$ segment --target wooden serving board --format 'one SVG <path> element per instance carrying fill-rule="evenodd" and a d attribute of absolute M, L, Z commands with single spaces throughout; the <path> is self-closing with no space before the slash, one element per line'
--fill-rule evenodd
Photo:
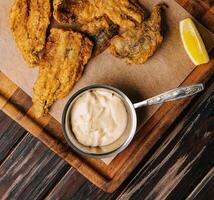
<path fill-rule="evenodd" d="M 146 122 L 135 137 L 129 147 L 117 156 L 110 162 L 80 156 L 74 152 L 68 146 L 63 136 L 61 125 L 58 120 L 53 117 L 55 115 L 49 115 L 38 120 L 33 117 L 31 98 L 24 90 L 28 92 L 24 86 L 22 89 L 13 82 L 14 81 L 19 85 L 15 78 L 12 82 L 4 73 L 0 72 L 0 108 L 6 113 L 50 148 L 74 167 L 92 182 L 104 190 L 110 192 L 114 191 L 126 178 L 154 145 L 158 139 L 161 137 L 191 100 L 190 98 L 174 102 L 167 103 L 155 109 L 154 113 Z M 178 77 L 176 80 L 176 74 L 174 74 L 176 85 L 187 85 L 199 82 L 206 82 L 214 72 L 214 58 L 212 57 L 211 61 L 207 64 L 196 67 L 187 62 L 190 66 L 185 66 L 188 72 L 177 73 Z M 10 72 L 16 68 L 7 69 L 7 66 L 0 66 L 5 72 Z M 175 2 L 167 1 L 167 3 L 171 9 L 175 6 Z M 183 5 L 189 7 L 188 1 L 182 1 Z M 6 26 L 9 23 L 4 21 L 0 25 L 2 24 Z M 5 49 L 1 48 L 0 54 L 3 54 Z M 151 89 L 144 86 L 145 92 Z M 12 62 L 16 65 L 17 57 Z M 167 89 L 163 83 L 162 90 Z M 6 74 L 10 77 L 11 73 Z M 194 14 L 194 10 L 190 11 Z M 30 69 L 26 68 L 26 72 Z M 182 74 L 185 75 L 184 80 Z M 30 83 L 26 82 L 26 86 Z M 154 94 L 156 91 L 154 86 Z M 186 58 L 184 60 L 185 63 Z"/>

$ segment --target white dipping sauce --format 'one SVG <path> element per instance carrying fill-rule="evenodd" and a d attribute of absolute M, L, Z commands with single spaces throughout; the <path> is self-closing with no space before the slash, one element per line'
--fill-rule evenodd
<path fill-rule="evenodd" d="M 75 101 L 71 109 L 71 122 L 72 130 L 76 137 L 78 141 L 84 145 L 96 147 L 97 146 L 102 146 L 110 144 L 117 140 L 121 136 L 125 130 L 127 125 L 127 115 L 126 108 L 122 100 L 112 92 L 106 89 L 94 89 L 86 92 Z"/>

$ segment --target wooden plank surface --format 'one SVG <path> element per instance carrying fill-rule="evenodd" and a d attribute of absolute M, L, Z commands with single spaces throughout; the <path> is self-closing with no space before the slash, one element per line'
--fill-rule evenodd
<path fill-rule="evenodd" d="M 79 190 L 87 181 L 87 179 L 80 174 L 76 172 L 76 170 L 72 168 L 72 169 L 69 170 L 61 180 L 55 187 L 52 191 L 48 196 L 47 199 L 54 199 L 52 200 L 59 199 L 70 199 L 71 196 L 79 191 Z"/>
<path fill-rule="evenodd" d="M 154 157 L 144 159 L 138 167 L 136 171 L 141 170 L 134 177 L 130 177 L 126 182 L 129 185 L 124 188 L 124 185 L 111 194 L 106 194 L 82 178 L 81 175 L 77 175 L 73 170 L 68 171 L 61 181 L 56 186 L 49 195 L 47 199 L 75 199 L 93 199 L 96 197 L 99 199 L 125 199 L 173 199 L 184 199 L 194 188 L 206 174 L 214 163 L 213 145 L 214 141 L 214 126 L 214 76 L 207 90 L 196 97 L 190 108 L 187 109 L 183 114 L 183 120 L 176 124 L 174 131 L 169 131 L 168 136 L 162 136 L 164 137 L 159 139 L 162 145 L 159 149 L 153 149 L 151 153 Z M 77 179 L 79 180 L 77 186 L 72 181 Z M 208 181 L 208 187 L 205 183 L 205 188 L 211 188 Z M 207 197 L 213 192 L 208 191 Z M 206 198 L 208 200 L 212 198 Z"/>
<path fill-rule="evenodd" d="M 106 165 L 99 160 L 88 158 L 83 158 L 72 151 L 65 142 L 65 140 L 62 135 L 61 126 L 56 125 L 55 123 L 48 123 L 52 121 L 50 115 L 47 116 L 36 121 L 31 115 L 31 102 L 28 96 L 18 88 L 10 97 L 7 102 L 3 107 L 4 112 L 5 112 L 29 131 L 32 131 L 32 134 L 39 139 L 52 150 L 57 153 L 65 160 L 74 167 L 94 184 L 106 191 L 111 192 L 118 188 L 127 177 L 134 169 L 149 151 L 152 147 L 177 118 L 185 107 L 190 103 L 193 97 L 186 98 L 178 101 L 169 102 L 162 105 L 144 126 L 135 137 L 130 145 L 108 165 Z M 197 66 L 182 84 L 183 85 L 188 85 L 200 82 L 206 82 L 214 72 L 214 58 L 212 55 L 209 63 L 203 65 Z"/>
<path fill-rule="evenodd" d="M 43 199 L 50 189 L 55 186 L 56 182 L 65 174 L 70 167 L 70 165 L 60 158 L 43 144 L 39 141 L 34 138 L 28 133 L 23 139 L 21 143 L 17 146 L 9 157 L 4 161 L 0 167 L 0 199 L 19 199 L 23 200 L 38 199 Z"/>
<path fill-rule="evenodd" d="M 22 141 L 22 142 L 3 163 L 0 168 L 0 193 L 1 199 L 42 199 L 47 195 L 46 199 L 117 199 L 115 198 L 124 199 L 128 197 L 135 199 L 144 199 L 149 198 L 148 194 L 151 189 L 156 188 L 169 194 L 167 197 L 174 200 L 179 195 L 177 199 L 181 199 L 183 193 L 186 195 L 195 189 L 191 185 L 197 186 L 210 167 L 210 162 L 213 162 L 213 155 L 209 143 L 213 141 L 213 135 L 205 134 L 202 130 L 208 131 L 213 130 L 213 113 L 214 93 L 211 93 L 214 87 L 214 83 L 206 92 L 202 94 L 202 97 L 195 102 L 193 107 L 194 113 L 190 110 L 182 122 L 180 122 L 176 129 L 167 137 L 162 140 L 163 144 L 157 152 L 147 162 L 143 161 L 140 172 L 134 178 L 130 177 L 128 186 L 124 188 L 124 186 L 112 194 L 106 193 L 99 189 L 88 181 L 74 169 L 68 170 L 67 164 L 58 157 L 52 153 L 40 142 L 28 135 Z M 194 161 L 193 156 L 202 150 L 203 148 L 203 152 Z M 178 174 L 178 179 L 170 172 L 179 172 L 179 166 L 181 171 Z M 144 180 L 143 175 L 149 177 L 144 185 L 140 185 Z M 157 168 L 157 173 L 153 173 L 155 166 L 160 163 L 161 167 Z M 195 138 L 193 134 L 197 130 L 195 127 L 201 128 Z M 182 156 L 187 154 L 186 163 L 181 160 Z M 208 185 L 204 184 L 203 188 L 211 188 L 209 180 Z M 176 187 L 172 188 L 174 178 L 176 181 Z M 161 194 L 156 191 L 151 192 L 154 195 Z M 178 167 L 169 169 L 170 166 L 177 166 Z M 127 196 L 130 192 L 132 190 L 132 196 Z M 186 169 L 189 173 L 183 173 Z M 200 169 L 203 172 L 200 177 Z M 151 199 L 157 199 L 153 195 Z M 160 199 L 165 199 L 162 195 Z M 4 118 L 5 122 L 9 119 Z M 209 197 L 209 193 L 205 196 Z M 167 156 L 167 159 L 162 158 Z M 174 154 L 173 158 L 171 154 Z M 181 178 L 179 174 L 182 174 Z M 135 190 L 133 193 L 133 187 Z M 177 145 L 178 149 L 175 148 Z"/>
<path fill-rule="evenodd" d="M 172 102 L 165 104 L 153 115 L 149 121 L 134 139 L 129 147 L 113 160 L 108 166 L 99 160 L 88 158 L 83 158 L 72 151 L 68 146 L 64 139 L 60 125 L 49 115 L 39 120 L 35 119 L 32 113 L 30 96 L 28 96 L 7 79 L 1 72 L 0 74 L 0 80 L 4 83 L 6 82 L 9 86 L 10 90 L 6 87 L 2 87 L 3 84 L 0 84 L 3 91 L 0 97 L 0 107 L 10 116 L 24 127 L 36 137 L 39 139 L 52 150 L 56 152 L 65 160 L 69 163 L 92 182 L 106 191 L 111 192 L 117 188 L 134 169 L 159 139 L 166 130 L 167 130 L 180 114 L 185 107 L 190 103 L 191 98 L 185 99 L 178 102 Z M 189 77 L 181 84 L 185 85 L 192 84 L 196 82 L 206 81 L 214 71 L 213 64 L 214 66 L 214 58 L 210 63 L 206 65 L 197 67 Z M 190 12 L 197 17 L 207 15 L 212 17 L 211 6 L 210 2 L 199 2 L 198 4 L 193 1 L 189 1 L 177 1 L 181 4 Z"/>
<path fill-rule="evenodd" d="M 196 102 L 192 112 L 197 108 L 197 112 L 201 113 L 199 118 L 189 114 L 180 122 L 175 131 L 166 133 L 159 140 L 155 146 L 132 174 L 125 182 L 114 194 L 108 194 L 103 192 L 84 178 L 75 170 L 71 168 L 63 161 L 40 142 L 28 135 L 22 139 L 22 137 L 27 133 L 14 122 L 9 125 L 12 120 L 1 113 L 0 118 L 0 142 L 3 141 L 4 146 L 0 146 L 0 157 L 3 163 L 0 167 L 0 199 L 43 199 L 46 195 L 48 199 L 111 199 L 120 198 L 124 199 L 129 197 L 132 199 L 157 199 L 161 197 L 166 197 L 169 199 L 181 199 L 186 197 L 200 199 L 212 199 L 213 195 L 212 191 L 213 178 L 208 178 L 212 174 L 211 167 L 213 164 L 213 132 L 206 134 L 203 131 L 194 133 L 195 127 L 213 129 L 213 117 L 204 115 L 206 109 L 207 113 L 213 112 L 212 98 L 210 98 L 210 94 L 213 89 L 209 89 L 207 96 L 203 92 L 203 105 Z M 213 1 L 191 0 L 176 0 L 182 5 L 206 26 L 213 31 Z M 10 87 L 17 98 L 20 94 L 15 85 L 11 85 Z M 4 107 L 6 102 L 0 95 L 0 107 Z M 30 105 L 25 105 L 25 111 L 27 111 Z M 16 118 L 21 118 L 24 116 L 18 114 Z M 177 169 L 178 177 L 173 174 Z M 148 178 L 143 186 L 141 182 Z M 14 150 L 15 143 L 20 143 Z M 6 93 L 6 97 L 10 98 L 10 94 Z M 18 103 L 15 97 L 13 103 Z M 154 192 L 152 197 L 148 195 Z M 212 146 L 208 143 L 212 141 Z M 51 130 L 51 126 L 47 128 Z M 140 169 L 140 173 L 136 174 Z M 194 161 L 194 154 L 196 158 Z M 19 133 L 16 135 L 12 134 Z M 161 156 L 158 160 L 159 155 Z"/>
<path fill-rule="evenodd" d="M 71 199 L 81 200 L 92 199 L 114 199 L 119 195 L 120 191 L 119 189 L 115 192 L 111 194 L 112 193 L 106 193 L 94 185 L 92 184 L 80 174 L 76 173 L 77 172 L 72 169 L 71 169 L 56 186 L 46 199 L 50 200 Z"/>
<path fill-rule="evenodd" d="M 214 25 L 213 27 L 214 21 L 214 1 L 212 0 L 175 0 L 190 13 L 202 24 L 210 30 L 210 31 L 214 32 Z"/>
<path fill-rule="evenodd" d="M 14 147 L 23 137 L 27 132 L 19 125 L 17 123 L 13 123 L 15 122 L 5 114 L 2 112 L 0 112 L 0 164 L 3 162 L 6 157 L 7 157 Z"/>
<path fill-rule="evenodd" d="M 164 139 L 163 143 L 149 160 L 144 165 L 124 190 L 118 199 L 169 199 L 178 200 L 186 198 L 191 190 L 192 191 L 199 181 L 207 174 L 214 164 L 214 88 L 214 82 L 202 97 L 198 99 L 193 107 L 185 117 L 179 124 L 174 131 L 172 131 L 166 139 Z"/>
<path fill-rule="evenodd" d="M 188 197 L 187 200 L 206 200 L 213 199 L 214 197 L 214 166 L 207 174 Z"/>

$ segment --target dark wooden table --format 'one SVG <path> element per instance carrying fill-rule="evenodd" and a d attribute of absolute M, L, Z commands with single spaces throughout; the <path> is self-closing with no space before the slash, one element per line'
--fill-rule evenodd
<path fill-rule="evenodd" d="M 111 194 L 105 193 L 92 184 L 68 164 L 27 132 L 10 118 L 0 111 L 0 199 L 7 199 L 11 200 L 16 199 L 24 200 L 37 199 L 83 199 L 152 199 L 170 199 L 174 200 L 189 199 L 209 200 L 214 199 L 214 78 L 213 76 L 207 84 L 204 92 L 195 97 L 189 106 L 176 121 L 170 129 L 163 136 L 126 181 L 122 185 L 118 190 Z M 195 17 L 203 24 L 214 32 L 214 0 L 188 0 L 189 6 L 188 11 L 198 13 Z M 213 18 L 207 17 L 205 10 L 213 13 Z M 185 4 L 187 0 L 182 1 L 178 2 Z M 197 12 L 193 9 L 198 9 Z"/>

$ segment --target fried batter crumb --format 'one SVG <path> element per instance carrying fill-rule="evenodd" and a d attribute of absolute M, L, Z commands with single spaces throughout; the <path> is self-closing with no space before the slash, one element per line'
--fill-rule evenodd
<path fill-rule="evenodd" d="M 50 22 L 50 14 L 51 10 L 50 5 L 50 0 L 15 0 L 10 12 L 10 27 L 14 38 L 16 42 L 17 46 L 21 52 L 24 59 L 28 65 L 33 66 L 39 63 L 39 52 L 44 48 L 46 37 L 46 31 Z"/>
<path fill-rule="evenodd" d="M 161 34 L 161 5 L 158 5 L 154 7 L 152 12 L 150 18 L 134 29 L 128 31 L 120 35 L 115 36 L 111 41 L 110 51 L 114 56 L 125 59 L 125 61 L 129 64 L 141 64 L 145 63 L 148 59 L 150 57 L 154 54 L 157 49 L 161 44 L 163 40 L 163 36 Z"/>
<path fill-rule="evenodd" d="M 53 28 L 48 39 L 45 50 L 44 54 L 39 65 L 39 75 L 37 80 L 34 85 L 33 90 L 33 102 L 34 110 L 36 117 L 40 117 L 47 113 L 52 104 L 57 100 L 63 98 L 68 95 L 74 86 L 77 81 L 81 78 L 84 68 L 91 56 L 93 45 L 91 41 L 86 37 L 79 33 L 71 31 L 66 31 L 58 29 Z"/>
<path fill-rule="evenodd" d="M 54 0 L 54 16 L 57 21 L 61 23 L 67 24 L 71 24 L 72 22 L 76 22 L 82 24 L 86 24 L 92 21 L 97 18 L 101 17 L 106 16 L 114 23 L 121 27 L 126 28 L 134 27 L 137 23 L 141 23 L 143 21 L 144 15 L 141 9 L 129 0 L 107 0 L 109 1 L 103 0 L 77 0 L 73 1 L 67 0 Z"/>

